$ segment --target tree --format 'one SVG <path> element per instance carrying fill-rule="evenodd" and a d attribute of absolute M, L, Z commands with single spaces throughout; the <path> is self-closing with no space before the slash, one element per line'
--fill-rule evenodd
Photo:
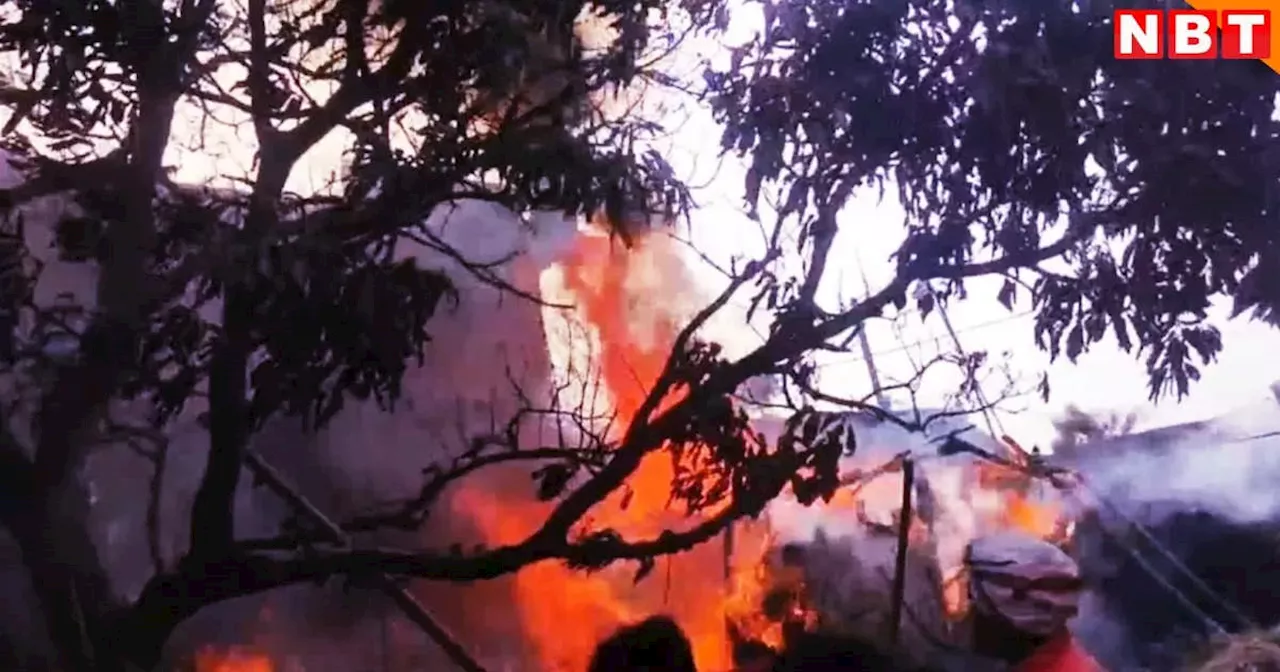
<path fill-rule="evenodd" d="M 684 209 L 686 197 L 660 159 L 632 149 L 647 131 L 634 120 L 601 115 L 589 103 L 599 92 L 640 79 L 654 3 L 593 4 L 590 9 L 617 32 L 607 48 L 586 52 L 572 31 L 585 3 L 437 3 L 250 0 L 246 2 L 128 0 L 86 5 L 19 1 L 0 30 L 0 48 L 22 60 L 4 94 L 14 113 L 4 133 L 29 180 L 4 194 L 11 227 L 5 246 L 6 331 L 32 322 L 38 326 L 3 352 L 8 375 L 45 381 L 32 431 L 33 446 L 22 443 L 16 420 L 7 427 L 1 520 L 21 546 L 67 669 L 117 669 L 128 663 L 151 667 L 171 629 L 205 604 L 322 574 L 355 571 L 369 558 L 330 559 L 306 571 L 236 547 L 232 506 L 248 439 L 267 419 L 284 413 L 321 427 L 351 397 L 393 402 L 405 369 L 429 339 L 426 323 L 452 290 L 442 275 L 391 260 L 387 251 L 398 236 L 413 235 L 428 212 L 458 198 L 488 199 L 516 211 L 606 212 L 615 223 Z M 115 396 L 150 400 L 155 406 L 153 425 L 161 428 L 197 394 L 208 394 L 209 459 L 194 504 L 188 553 L 174 568 L 159 572 L 133 604 L 116 603 L 83 530 L 87 500 L 77 481 L 88 448 L 100 437 L 106 405 Z M 83 329 L 59 329 L 77 342 L 60 356 L 35 337 L 61 326 L 55 314 L 31 301 L 37 269 L 23 248 L 21 206 L 42 195 L 73 192 L 83 214 L 59 225 L 62 245 L 101 263 L 97 301 Z M 216 191 L 173 184 L 163 162 L 179 102 L 249 116 L 257 148 L 255 169 L 240 191 Z M 329 195 L 289 194 L 285 184 L 301 157 L 336 130 L 351 134 L 347 173 Z M 427 574 L 474 576 L 499 573 L 562 551 L 566 528 L 549 527 L 538 544 L 470 559 L 443 557 Z M 198 310 L 213 299 L 222 301 L 220 320 L 207 322 Z"/>
<path fill-rule="evenodd" d="M 211 603 L 296 582 L 378 574 L 460 581 L 494 577 L 549 559 L 591 569 L 622 560 L 652 567 L 653 558 L 707 541 L 788 489 L 807 504 L 839 488 L 838 458 L 853 447 L 811 404 L 837 404 L 918 430 L 928 419 L 903 420 L 863 399 L 839 399 L 819 389 L 812 360 L 927 285 L 922 301 L 959 296 L 968 277 L 1005 275 L 1002 302 L 1031 293 L 1042 346 L 1073 358 L 1107 331 L 1148 359 L 1152 394 L 1181 393 L 1221 345 L 1204 312 L 1212 294 L 1234 291 L 1275 252 L 1265 221 L 1275 193 L 1274 75 L 1257 64 L 1225 62 L 1112 62 L 1104 10 L 1048 1 L 993 5 L 835 0 L 767 6 L 762 36 L 734 51 L 732 68 L 707 70 L 707 99 L 725 127 L 724 149 L 749 157 L 746 198 L 766 228 L 765 256 L 727 271 L 727 289 L 680 330 L 667 363 L 623 431 L 578 450 L 483 446 L 429 475 L 420 497 L 393 516 L 360 524 L 410 526 L 427 514 L 443 486 L 495 463 L 524 459 L 540 466 L 542 494 L 554 504 L 542 527 L 520 543 L 470 553 L 333 549 L 292 536 L 277 551 L 243 548 L 232 538 L 232 500 L 249 436 L 273 415 L 300 415 L 319 427 L 351 396 L 391 401 L 409 362 L 426 342 L 428 320 L 449 292 L 440 276 L 386 261 L 378 244 L 411 232 L 433 207 L 462 196 L 497 200 L 516 211 L 606 212 L 614 223 L 689 204 L 659 157 L 631 151 L 643 122 L 591 113 L 588 93 L 641 76 L 639 55 L 652 31 L 646 15 L 665 3 L 594 3 L 619 36 L 603 54 L 578 49 L 571 28 L 586 4 L 282 2 L 125 1 L 85 5 L 24 1 L 0 35 L 0 45 L 24 56 L 24 81 L 5 93 L 44 148 L 23 147 L 33 179 L 6 194 L 11 209 L 39 194 L 76 190 L 88 215 L 69 227 L 98 236 L 104 252 L 100 296 L 73 358 L 58 362 L 13 342 L 7 359 L 13 370 L 34 360 L 49 371 L 31 447 L 7 432 L 0 519 L 21 545 L 69 668 L 113 670 L 151 665 L 175 625 Z M 158 427 L 207 386 L 210 455 L 192 518 L 189 551 L 175 567 L 159 572 L 132 604 L 114 602 L 76 529 L 74 476 L 106 402 L 117 394 L 154 400 Z M 867 185 L 894 189 L 911 218 L 894 280 L 863 300 L 839 306 L 817 305 L 841 206 Z M 243 195 L 187 190 L 166 180 L 162 159 L 179 99 L 229 107 L 250 115 L 258 145 L 256 169 Z M 572 534 L 584 513 L 624 485 L 647 456 L 664 451 L 680 457 L 672 494 L 696 515 L 688 526 L 650 539 L 628 539 L 609 529 Z M 308 148 L 337 127 L 352 132 L 351 167 L 334 196 L 306 197 L 283 192 L 289 172 Z M 773 320 L 764 344 L 731 360 L 699 331 L 735 294 L 748 291 Z M 737 393 L 744 382 L 775 375 L 798 410 L 781 441 L 768 443 L 754 431 Z M 4 285 L 11 316 L 52 320 L 30 301 L 30 275 L 14 242 Z M 193 287 L 224 302 L 219 324 L 206 323 L 178 296 Z M 696 26 L 722 25 L 726 10 L 715 2 L 683 6 Z M 801 241 L 802 273 L 783 263 L 784 240 Z M 971 381 L 984 362 L 976 353 L 953 361 Z M 245 72 L 231 88 L 213 74 L 223 66 Z M 299 81 L 335 87 L 322 103 Z M 408 118 L 419 128 L 400 134 L 394 122 Z"/>
<path fill-rule="evenodd" d="M 1205 315 L 1212 296 L 1235 295 L 1238 312 L 1256 307 L 1266 313 L 1277 295 L 1268 290 L 1276 258 L 1275 215 L 1277 143 L 1274 73 L 1261 63 L 1117 61 L 1111 57 L 1111 2 L 865 2 L 836 0 L 814 3 L 764 3 L 765 27 L 755 40 L 734 50 L 731 67 L 707 73 L 714 106 L 727 128 L 724 149 L 749 156 L 748 198 L 754 202 L 768 186 L 780 192 L 778 216 L 798 221 L 812 260 L 796 305 L 809 305 L 836 228 L 835 215 L 855 190 L 869 186 L 893 190 L 907 213 L 909 236 L 897 255 L 898 278 L 852 313 L 817 315 L 813 333 L 824 337 L 855 326 L 859 317 L 889 303 L 905 304 L 907 288 L 918 283 L 941 282 L 943 298 L 963 293 L 965 279 L 992 273 L 1007 277 L 997 297 L 1006 305 L 1028 293 L 1036 310 L 1037 342 L 1053 355 L 1073 359 L 1110 330 L 1123 348 L 1146 358 L 1152 399 L 1170 392 L 1180 395 L 1221 349 L 1220 337 Z"/>
<path fill-rule="evenodd" d="M 1104 414 L 1087 412 L 1070 403 L 1053 423 L 1057 434 L 1052 445 L 1055 455 L 1062 455 L 1068 458 L 1077 456 L 1081 451 L 1081 447 L 1107 439 L 1131 434 L 1138 418 L 1137 412 L 1122 414 L 1114 411 Z"/>

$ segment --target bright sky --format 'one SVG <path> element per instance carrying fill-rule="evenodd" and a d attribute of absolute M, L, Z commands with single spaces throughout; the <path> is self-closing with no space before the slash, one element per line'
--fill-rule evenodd
<path fill-rule="evenodd" d="M 1147 401 L 1145 367 L 1108 337 L 1075 363 L 1053 362 L 1035 346 L 1027 296 L 1009 312 L 995 298 L 1001 281 L 989 278 L 969 283 L 970 299 L 952 304 L 947 312 L 965 351 L 985 350 L 993 356 L 1005 356 L 1022 389 L 1032 389 L 1041 372 L 1049 372 L 1052 395 L 1047 405 L 1032 393 L 1009 401 L 996 416 L 999 425 L 1023 444 L 1049 446 L 1055 434 L 1051 423 L 1068 403 L 1089 411 L 1137 412 L 1139 430 L 1210 418 L 1271 397 L 1269 386 L 1280 378 L 1280 367 L 1271 363 L 1280 349 L 1280 330 L 1246 319 L 1226 320 L 1229 310 L 1225 304 L 1216 307 L 1217 324 L 1223 333 L 1224 351 L 1183 401 L 1166 400 L 1155 406 Z M 755 225 L 745 218 L 739 206 L 745 170 L 742 161 L 717 159 L 719 131 L 704 106 L 685 111 L 669 157 L 693 185 L 703 185 L 695 193 L 702 207 L 693 218 L 691 236 L 700 248 L 723 264 L 734 255 L 759 254 Z M 865 193 L 856 198 L 842 214 L 841 231 L 831 258 L 828 302 L 838 297 L 855 298 L 865 295 L 864 272 L 873 290 L 892 278 L 891 255 L 904 236 L 903 212 L 890 195 L 880 204 L 875 193 Z M 922 322 L 913 314 L 898 328 L 881 321 L 867 329 L 875 364 L 884 382 L 910 378 L 916 370 L 912 363 L 955 348 L 937 312 Z M 872 390 L 867 364 L 855 342 L 848 354 L 832 354 L 821 362 L 822 387 L 835 394 L 866 395 Z M 953 377 L 926 378 L 920 392 L 920 405 L 940 405 L 956 389 Z M 734 40 L 761 24 L 759 14 L 746 6 L 734 12 Z M 986 392 L 996 397 L 1005 383 L 996 379 Z"/>
<path fill-rule="evenodd" d="M 1280 347 L 1280 331 L 1248 320 L 1225 321 L 1225 309 L 1219 309 L 1225 350 L 1219 362 L 1207 369 L 1187 400 L 1148 404 L 1143 366 L 1106 340 L 1074 364 L 1063 361 L 1052 364 L 1034 345 L 1026 299 L 1010 313 L 995 300 L 997 280 L 972 281 L 969 300 L 952 304 L 948 313 L 966 351 L 986 350 L 995 357 L 1007 353 L 1009 366 L 1021 379 L 1021 389 L 1031 389 L 1041 372 L 1048 370 L 1054 394 L 1047 405 L 1031 394 L 1009 401 L 997 416 L 1002 427 L 1025 445 L 1049 445 L 1054 434 L 1051 422 L 1068 403 L 1087 409 L 1138 413 L 1140 429 L 1209 418 L 1269 397 L 1269 385 L 1280 378 L 1280 367 L 1270 364 Z M 663 149 L 678 171 L 694 188 L 700 208 L 693 216 L 691 238 L 710 257 L 727 266 L 731 256 L 759 254 L 757 227 L 742 214 L 740 200 L 744 171 L 742 162 L 718 157 L 720 132 L 704 105 L 677 105 L 666 121 L 674 131 Z M 890 255 L 903 236 L 903 214 L 894 202 L 878 204 L 874 194 L 863 194 L 843 212 L 842 230 L 832 257 L 826 302 L 864 295 L 863 273 L 873 289 L 891 276 Z M 221 175 L 243 175 L 249 170 L 253 135 L 241 124 L 240 132 L 209 132 L 194 109 L 185 108 L 176 123 L 175 137 L 202 137 L 209 144 L 193 151 L 174 148 L 169 160 L 179 166 L 179 180 L 202 181 Z M 915 361 L 954 349 L 937 313 L 922 323 L 913 315 L 897 326 L 876 322 L 868 330 L 874 362 L 885 382 L 912 376 Z M 821 384 L 833 394 L 860 395 L 870 392 L 868 368 L 855 342 L 849 354 L 833 354 L 822 361 Z M 339 138 L 327 138 L 293 176 L 290 187 L 302 191 L 325 180 L 336 167 L 342 143 Z M 954 378 L 927 377 L 920 392 L 921 405 L 940 405 L 955 388 Z M 759 13 L 746 3 L 734 11 L 733 40 L 740 39 L 760 24 Z M 718 52 L 713 46 L 702 43 L 690 46 L 676 57 L 678 73 L 694 75 L 699 55 Z M 986 393 L 997 396 L 1002 384 L 997 380 Z M 734 339 L 755 340 L 749 328 Z M 709 280 L 718 276 L 705 268 Z"/>

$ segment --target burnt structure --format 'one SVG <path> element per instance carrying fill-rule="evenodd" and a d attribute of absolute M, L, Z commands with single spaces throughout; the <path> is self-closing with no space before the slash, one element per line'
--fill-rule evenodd
<path fill-rule="evenodd" d="M 1222 631 L 1239 632 L 1280 624 L 1280 604 L 1273 596 L 1280 592 L 1280 523 L 1240 523 L 1209 511 L 1188 509 L 1180 502 L 1163 502 L 1141 506 L 1132 519 L 1145 529 L 1145 533 L 1114 515 L 1099 512 L 1082 520 L 1075 534 L 1084 579 L 1098 597 L 1097 627 L 1113 630 L 1095 653 L 1114 669 L 1178 669 L 1187 656 L 1206 645 L 1208 639 Z M 1155 548 L 1158 543 L 1169 555 Z"/>
<path fill-rule="evenodd" d="M 1273 466 L 1276 408 L 1248 409 L 1248 426 L 1231 418 L 1192 423 L 1094 442 L 1055 458 L 1055 464 L 1080 471 L 1102 503 L 1078 521 L 1074 541 L 1083 576 L 1092 594 L 1092 602 L 1082 609 L 1076 634 L 1109 670 L 1178 670 L 1215 635 L 1275 627 L 1280 621 L 1280 558 L 1280 499 L 1259 482 L 1273 479 Z"/>

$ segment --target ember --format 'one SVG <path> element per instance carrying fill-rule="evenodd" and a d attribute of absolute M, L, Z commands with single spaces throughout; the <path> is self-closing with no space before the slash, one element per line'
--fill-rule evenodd
<path fill-rule="evenodd" d="M 195 656 L 194 672 L 278 672 L 269 656 L 246 647 L 233 647 L 226 649 L 219 649 L 212 647 L 203 647 Z"/>
<path fill-rule="evenodd" d="M 786 624 L 799 624 L 807 630 L 817 626 L 817 613 L 808 602 L 804 574 L 801 566 L 785 556 L 790 548 L 784 548 L 782 562 L 771 562 L 773 536 L 765 536 L 763 546 L 757 554 L 735 568 L 728 598 L 725 605 L 725 613 L 735 629 L 735 635 L 744 641 L 767 645 L 776 651 L 784 647 L 784 631 Z"/>

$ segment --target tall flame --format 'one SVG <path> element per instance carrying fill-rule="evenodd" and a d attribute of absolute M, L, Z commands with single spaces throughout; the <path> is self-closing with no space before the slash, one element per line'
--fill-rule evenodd
<path fill-rule="evenodd" d="M 726 621 L 730 615 L 751 634 L 776 646 L 779 632 L 763 619 L 739 618 L 758 609 L 759 597 L 781 578 L 763 567 L 762 553 L 748 558 L 727 577 L 722 545 L 705 544 L 686 553 L 661 560 L 656 572 L 638 586 L 627 569 L 585 573 L 547 562 L 525 568 L 513 577 L 511 598 L 526 646 L 535 660 L 529 662 L 543 672 L 576 672 L 585 668 L 597 643 L 620 626 L 659 612 L 670 614 L 690 637 L 699 669 L 715 671 L 732 668 Z M 683 316 L 669 305 L 689 296 L 676 248 L 659 236 L 642 237 L 628 250 L 606 237 L 579 236 L 570 255 L 559 266 L 564 292 L 576 307 L 575 315 L 593 334 L 592 359 L 615 416 L 614 431 L 623 431 L 637 413 L 664 366 Z M 625 488 L 593 509 L 581 526 L 587 529 L 611 528 L 628 538 L 648 538 L 690 522 L 669 508 L 674 467 L 670 454 L 656 452 L 644 460 Z M 454 500 L 476 521 L 487 544 L 518 543 L 541 522 L 549 507 L 509 493 L 513 490 L 469 486 Z M 994 528 L 1016 527 L 1047 538 L 1053 534 L 1060 512 L 1026 496 L 1025 489 L 997 487 L 990 482 L 1011 474 L 979 467 L 979 487 L 1000 499 Z M 880 479 L 840 494 L 828 505 L 861 519 L 863 504 L 897 504 L 901 489 L 890 479 Z M 949 610 L 963 613 L 963 588 L 952 579 L 945 588 Z M 766 529 L 742 528 L 749 539 L 739 538 L 738 547 L 769 546 Z M 912 543 L 927 533 L 922 524 L 911 525 Z"/>
<path fill-rule="evenodd" d="M 585 573 L 547 562 L 523 569 L 514 578 L 514 606 L 539 669 L 549 672 L 584 670 L 597 643 L 617 628 L 658 612 L 670 614 L 691 637 L 699 669 L 718 670 L 731 667 L 724 618 L 724 585 L 708 578 L 723 576 L 723 554 L 718 545 L 709 544 L 664 560 L 647 580 L 637 585 L 631 571 L 624 568 Z M 654 268 L 682 264 L 674 248 L 658 236 L 638 239 L 630 250 L 605 237 L 580 236 L 570 254 L 560 265 L 564 288 L 576 306 L 576 315 L 594 334 L 594 363 L 614 415 L 613 432 L 625 431 L 663 368 L 677 333 L 680 318 L 666 308 L 676 296 L 644 293 L 648 284 L 668 282 L 667 292 L 687 292 L 688 286 Z M 594 508 L 581 526 L 591 529 L 611 528 L 629 538 L 649 538 L 668 528 L 690 522 L 668 509 L 674 470 L 670 455 L 659 453 L 646 458 L 621 491 Z M 479 524 L 487 544 L 516 543 L 543 519 L 547 507 L 477 487 L 459 494 L 462 504 Z"/>
<path fill-rule="evenodd" d="M 585 669 L 597 643 L 620 626 L 659 612 L 671 615 L 690 637 L 699 669 L 714 671 L 732 668 L 726 621 L 730 617 L 740 633 L 776 647 L 782 643 L 778 617 L 765 612 L 762 603 L 781 586 L 798 595 L 785 617 L 811 624 L 815 615 L 804 602 L 804 577 L 770 565 L 766 557 L 774 544 L 766 524 L 740 527 L 737 542 L 740 565 L 726 569 L 722 545 L 709 543 L 662 561 L 648 579 L 638 585 L 626 568 L 584 573 L 548 561 L 525 568 L 509 579 L 511 607 L 525 663 L 513 669 L 547 672 L 576 672 Z M 677 250 L 662 237 L 640 238 L 633 249 L 622 248 L 606 237 L 579 236 L 569 257 L 559 265 L 564 290 L 576 307 L 575 316 L 594 333 L 592 359 L 615 417 L 613 431 L 623 432 L 638 411 L 665 364 L 683 316 L 670 307 L 689 291 Z M 652 538 L 667 529 L 691 524 L 682 513 L 670 511 L 671 485 L 675 471 L 670 454 L 656 452 L 645 459 L 623 489 L 590 511 L 581 528 L 610 528 L 629 538 Z M 464 485 L 451 502 L 477 526 L 484 543 L 493 546 L 520 542 L 542 522 L 551 505 L 533 500 L 526 473 L 520 474 L 522 488 L 492 487 L 492 483 Z M 1029 496 L 1025 475 L 1020 469 L 983 464 L 962 468 L 976 471 L 974 487 L 994 503 L 986 528 L 1017 528 L 1048 539 L 1061 533 L 1061 510 Z M 840 490 L 826 507 L 839 515 L 884 527 L 883 517 L 867 514 L 867 507 L 896 509 L 901 493 L 899 473 Z M 201 650 L 195 660 L 195 672 L 279 672 L 269 656 L 245 647 Z M 957 617 L 966 611 L 963 581 L 956 568 L 945 567 L 943 610 Z M 909 536 L 913 545 L 929 534 L 922 522 L 913 519 Z M 485 625 L 491 639 L 503 639 L 495 623 Z M 468 593 L 473 608 L 480 593 Z M 1027 457 L 1013 444 L 1020 461 Z"/>

